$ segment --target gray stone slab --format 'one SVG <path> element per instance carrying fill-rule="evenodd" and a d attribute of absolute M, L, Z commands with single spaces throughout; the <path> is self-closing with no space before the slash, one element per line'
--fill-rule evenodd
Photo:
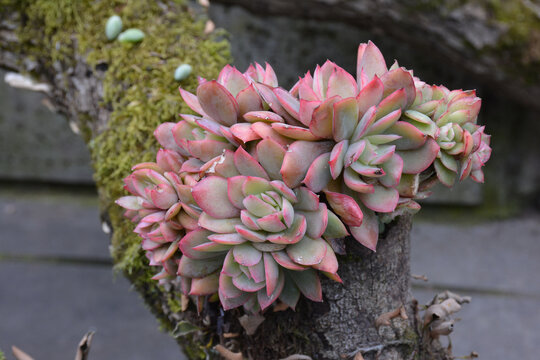
<path fill-rule="evenodd" d="M 481 205 L 484 199 L 483 192 L 483 185 L 475 182 L 469 179 L 465 181 L 456 183 L 451 189 L 441 184 L 437 184 L 432 190 L 433 194 L 429 197 L 419 202 L 422 204 L 433 204 L 456 205 Z"/>
<path fill-rule="evenodd" d="M 413 274 L 424 274 L 434 283 L 452 286 L 477 288 L 540 295 L 540 282 L 538 278 L 540 271 L 540 216 L 536 214 L 525 218 L 488 222 L 476 225 L 458 224 L 442 224 L 418 222 L 414 223 L 411 237 L 412 241 L 411 269 Z"/>
<path fill-rule="evenodd" d="M 14 89 L 3 82 L 5 72 L 0 71 L 0 179 L 10 179 L 15 180 L 24 179 L 70 183 L 92 183 L 92 172 L 89 153 L 82 138 L 72 132 L 65 118 L 48 110 L 41 102 L 46 97 L 42 94 L 26 90 Z"/>
<path fill-rule="evenodd" d="M 540 299 L 536 298 L 512 297 L 477 295 L 473 295 L 472 303 L 463 305 L 462 310 L 454 316 L 461 319 L 454 325 L 454 331 L 451 335 L 454 356 L 461 356 L 468 355 L 473 351 L 478 352 L 480 359 L 489 360 L 507 360 L 514 359 L 518 360 L 538 359 L 540 351 Z M 412 294 L 419 299 L 421 304 L 428 303 L 437 291 L 414 289 Z"/>
<path fill-rule="evenodd" d="M 25 193 L 18 190 L 12 192 L 4 191 L 0 192 L 0 254 L 15 254 L 68 257 L 109 258 L 109 236 L 103 233 L 99 217 L 97 197 L 91 194 L 79 196 L 67 193 Z"/>
<path fill-rule="evenodd" d="M 85 332 L 92 328 L 96 330 L 90 353 L 91 359 L 128 359 L 133 360 L 164 359 L 185 359 L 172 337 L 159 331 L 157 321 L 144 306 L 142 300 L 135 292 L 131 291 L 129 283 L 120 276 L 114 277 L 111 269 L 104 267 L 35 264 L 0 262 L 0 348 L 7 352 L 14 344 L 37 359 L 73 360 L 77 343 Z"/>

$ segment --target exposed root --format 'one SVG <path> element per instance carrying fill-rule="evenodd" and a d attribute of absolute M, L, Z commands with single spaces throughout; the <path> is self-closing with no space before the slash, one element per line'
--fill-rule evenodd
<path fill-rule="evenodd" d="M 226 360 L 244 360 L 244 358 L 241 352 L 235 353 L 227 349 L 227 348 L 220 344 L 219 344 L 214 347 L 214 349 Z"/>

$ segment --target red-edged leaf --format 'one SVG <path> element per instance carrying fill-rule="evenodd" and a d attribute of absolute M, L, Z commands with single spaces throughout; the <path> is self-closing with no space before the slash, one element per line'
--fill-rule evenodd
<path fill-rule="evenodd" d="M 239 107 L 239 114 L 243 115 L 250 112 L 263 110 L 263 105 L 261 100 L 258 94 L 251 83 L 248 87 L 240 91 L 236 97 L 237 102 Z"/>
<path fill-rule="evenodd" d="M 368 109 L 373 106 L 377 106 L 381 101 L 383 96 L 384 86 L 381 80 L 376 76 L 369 82 L 365 85 L 359 93 L 356 98 L 358 104 L 359 116 L 363 116 Z"/>
<path fill-rule="evenodd" d="M 359 227 L 349 227 L 352 236 L 361 244 L 375 252 L 378 240 L 379 230 L 378 219 L 375 213 L 368 209 L 364 209 L 364 220 L 363 224 Z"/>
<path fill-rule="evenodd" d="M 372 193 L 374 190 L 374 186 L 371 184 L 365 182 L 354 170 L 350 168 L 346 168 L 344 172 L 344 181 L 348 188 L 360 193 Z"/>
<path fill-rule="evenodd" d="M 323 101 L 313 112 L 312 119 L 309 125 L 311 132 L 315 135 L 321 138 L 332 139 L 333 135 L 333 131 L 334 103 L 338 102 L 341 99 L 337 96 L 334 96 Z"/>
<path fill-rule="evenodd" d="M 189 295 L 202 296 L 211 295 L 215 293 L 219 290 L 219 273 L 217 272 L 203 278 L 196 278 L 192 279 L 191 288 Z"/>
<path fill-rule="evenodd" d="M 292 188 L 299 186 L 301 182 L 304 178 L 312 162 L 320 155 L 326 152 L 330 152 L 333 145 L 331 142 L 315 142 L 299 140 L 290 145 L 288 151 L 286 152 L 280 172 L 285 183 L 288 186 Z"/>
<path fill-rule="evenodd" d="M 406 94 L 407 102 L 407 106 L 411 105 L 414 101 L 416 96 L 416 90 L 413 78 L 410 73 L 402 68 L 398 68 L 390 71 L 381 76 L 381 80 L 384 85 L 384 97 L 390 94 L 394 91 L 400 89 L 404 89 Z"/>
<path fill-rule="evenodd" d="M 201 180 L 193 187 L 192 194 L 194 199 L 201 208 L 204 211 L 214 218 L 223 219 L 236 217 L 240 214 L 240 210 L 229 201 L 227 180 L 223 178 L 215 176 L 210 176 Z"/>
<path fill-rule="evenodd" d="M 306 269 L 306 267 L 296 263 L 292 261 L 288 254 L 284 251 L 275 251 L 277 252 L 272 252 L 271 254 L 275 261 L 281 266 L 287 269 L 297 271 L 302 271 Z"/>
<path fill-rule="evenodd" d="M 246 121 L 254 123 L 255 122 L 261 121 L 270 123 L 275 122 L 284 123 L 284 119 L 279 115 L 273 112 L 269 111 L 251 111 L 249 112 L 244 114 L 243 116 Z"/>
<path fill-rule="evenodd" d="M 330 155 L 329 164 L 331 177 L 335 180 L 341 173 L 343 169 L 345 154 L 348 148 L 349 142 L 348 140 L 343 140 L 334 146 Z"/>
<path fill-rule="evenodd" d="M 299 119 L 299 114 L 300 106 L 299 101 L 295 98 L 287 91 L 281 88 L 274 88 L 273 90 L 278 100 L 284 109 L 292 116 L 296 119 Z"/>
<path fill-rule="evenodd" d="M 362 70 L 366 75 L 369 80 L 370 80 L 376 75 L 380 77 L 388 71 L 387 68 L 386 63 L 382 54 L 378 48 L 370 40 L 367 45 L 363 51 L 362 58 L 358 59 L 359 65 L 357 66 L 359 74 Z"/>
<path fill-rule="evenodd" d="M 199 114 L 203 116 L 207 115 L 206 114 L 202 108 L 196 95 L 193 94 L 185 90 L 180 87 L 179 90 L 182 97 L 185 103 L 194 111 Z"/>
<path fill-rule="evenodd" d="M 334 70 L 330 76 L 328 80 L 328 87 L 326 96 L 329 97 L 335 96 L 339 96 L 343 98 L 350 97 L 355 97 L 357 93 L 357 85 L 355 80 L 353 76 L 339 66 L 335 66 Z"/>
<path fill-rule="evenodd" d="M 362 211 L 360 207 L 356 201 L 351 197 L 347 195 L 335 192 L 325 191 L 325 194 L 328 202 L 334 211 L 342 220 L 346 224 L 352 226 L 361 226 L 363 217 Z"/>
<path fill-rule="evenodd" d="M 293 279 L 296 285 L 302 293 L 309 299 L 313 301 L 322 302 L 322 289 L 321 285 L 320 280 L 315 270 L 311 269 L 308 269 L 304 271 L 297 271 L 289 272 L 290 277 Z"/>
<path fill-rule="evenodd" d="M 321 101 L 317 100 L 311 101 L 300 99 L 299 116 L 299 121 L 306 126 L 309 126 L 312 120 L 313 113 L 316 107 L 317 108 L 321 103 Z"/>
<path fill-rule="evenodd" d="M 393 126 L 388 129 L 388 133 L 399 135 L 401 136 L 401 138 L 393 142 L 396 146 L 396 150 L 409 150 L 416 149 L 423 145 L 427 139 L 427 135 L 423 133 L 413 125 L 409 123 L 402 121 L 397 121 Z"/>
<path fill-rule="evenodd" d="M 351 138 L 358 123 L 358 105 L 355 98 L 347 98 L 334 103 L 333 127 L 333 137 L 336 142 L 339 142 L 343 140 L 347 140 Z"/>
<path fill-rule="evenodd" d="M 265 252 L 263 255 L 264 265 L 264 269 L 266 284 L 266 289 L 268 297 L 273 293 L 276 287 L 278 281 L 279 273 L 279 267 L 278 265 L 270 253 Z"/>
<path fill-rule="evenodd" d="M 277 132 L 282 135 L 295 140 L 302 140 L 311 141 L 322 140 L 313 134 L 308 128 L 286 124 L 278 123 L 273 123 L 272 128 Z"/>
<path fill-rule="evenodd" d="M 202 84 L 197 88 L 197 97 L 203 110 L 207 115 L 221 124 L 226 126 L 230 126 L 236 123 L 239 113 L 238 103 L 232 94 L 224 87 L 214 80 L 213 81 L 209 81 Z"/>
<path fill-rule="evenodd" d="M 192 259 L 186 256 L 182 256 L 179 262 L 178 267 L 178 275 L 184 276 L 190 278 L 199 278 L 207 276 L 211 274 L 217 270 L 222 266 L 224 257 L 222 256 L 217 257 L 209 259 L 200 260 Z"/>
<path fill-rule="evenodd" d="M 247 123 L 237 123 L 230 127 L 230 130 L 232 134 L 243 142 L 246 143 L 255 140 L 260 139 L 260 136 L 255 132 L 251 129 L 251 124 Z"/>
<path fill-rule="evenodd" d="M 301 240 L 306 232 L 307 226 L 307 222 L 305 217 L 301 215 L 295 215 L 292 225 L 287 229 L 281 232 L 275 233 L 267 236 L 265 239 L 275 244 L 292 244 L 296 243 Z"/>
<path fill-rule="evenodd" d="M 234 157 L 234 161 L 235 165 L 239 172 L 243 175 L 260 177 L 265 179 L 270 180 L 267 173 L 264 169 L 258 162 L 258 161 L 242 148 L 240 146 L 236 151 Z"/>
<path fill-rule="evenodd" d="M 436 157 L 439 151 L 439 146 L 433 138 L 428 138 L 426 142 L 423 146 L 418 149 L 414 150 L 409 150 L 399 151 L 395 152 L 403 159 L 403 173 L 410 174 L 416 174 L 421 172 L 428 168 L 432 164 Z"/>
<path fill-rule="evenodd" d="M 399 195 L 397 190 L 393 188 L 388 188 L 384 186 L 374 186 L 374 191 L 370 193 L 360 193 L 359 197 L 363 203 L 369 208 L 374 211 L 381 212 L 390 212 L 394 211 L 396 206 L 399 199 Z"/>
<path fill-rule="evenodd" d="M 284 286 L 285 279 L 283 274 L 280 271 L 277 278 L 277 283 L 274 287 L 272 292 L 268 293 L 268 284 L 266 290 L 264 289 L 259 290 L 257 296 L 259 304 L 262 310 L 264 310 L 278 299 L 281 293 Z"/>
<path fill-rule="evenodd" d="M 237 245 L 233 248 L 233 252 L 234 258 L 239 264 L 246 266 L 252 266 L 256 264 L 261 260 L 262 254 L 261 252 L 248 243 L 242 243 L 244 244 Z"/>
<path fill-rule="evenodd" d="M 330 153 L 324 153 L 317 157 L 313 162 L 309 168 L 305 177 L 302 182 L 311 190 L 316 193 L 322 191 L 326 186 L 331 179 L 330 167 L 329 165 L 330 157 Z"/>

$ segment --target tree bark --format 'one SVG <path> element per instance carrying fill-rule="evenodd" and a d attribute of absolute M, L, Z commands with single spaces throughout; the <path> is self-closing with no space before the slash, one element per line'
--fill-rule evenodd
<path fill-rule="evenodd" d="M 263 315 L 266 319 L 253 335 L 248 335 L 239 322 L 243 310 L 223 312 L 216 302 L 206 302 L 200 315 L 191 306 L 183 312 L 177 305 L 182 299 L 175 281 L 160 287 L 145 275 L 150 267 L 122 267 L 153 312 L 173 334 L 190 358 L 219 358 L 218 354 L 211 345 L 222 344 L 234 352 L 241 352 L 246 359 L 280 359 L 296 354 L 307 355 L 315 359 L 355 358 L 359 352 L 366 359 L 450 359 L 437 341 L 426 342 L 417 326 L 416 307 L 409 294 L 410 217 L 400 217 L 388 226 L 381 236 L 377 253 L 372 253 L 351 239 L 346 239 L 347 256 L 341 257 L 339 273 L 343 280 L 343 285 L 327 280 L 323 281 L 324 303 L 315 303 L 302 299 L 294 312 L 290 309 L 278 312 L 267 311 Z M 66 52 L 63 60 L 52 61 L 46 53 L 41 59 L 29 50 L 33 42 L 21 38 L 20 28 L 26 25 L 25 8 L 16 7 L 3 9 L 0 31 L 0 66 L 13 70 L 34 74 L 51 85 L 50 97 L 55 106 L 80 128 L 87 128 L 85 135 L 93 153 L 99 152 L 103 142 L 95 141 L 105 133 L 121 133 L 127 129 L 112 127 L 117 104 L 105 103 L 106 93 L 104 85 L 106 75 L 116 78 L 119 73 L 110 73 L 110 64 L 100 62 L 92 64 L 76 43 Z M 123 226 L 133 229 L 127 220 L 117 220 L 120 210 L 111 203 L 117 194 L 98 178 L 98 189 L 102 203 L 104 219 L 108 219 L 117 242 L 115 262 L 127 261 L 126 256 L 143 256 L 139 247 L 134 255 L 123 246 L 128 235 L 122 231 Z M 407 318 L 394 318 L 390 326 L 375 327 L 375 321 L 381 314 L 398 309 L 405 306 Z M 155 117 L 156 113 L 138 113 L 136 102 L 132 101 L 126 107 L 129 115 L 148 122 Z M 54 31 L 67 33 L 70 38 L 77 35 L 77 28 L 59 27 Z M 115 190 L 122 187 L 121 179 L 128 174 L 120 172 L 113 177 Z M 147 85 L 138 101 L 147 101 L 152 92 L 152 85 Z M 135 84 L 125 84 L 123 78 L 117 81 L 126 95 Z M 95 169 L 100 169 L 105 158 L 93 155 Z M 164 0 L 162 18 L 180 8 L 168 8 Z M 147 149 L 136 143 L 141 154 L 152 153 L 156 149 Z M 121 153 L 110 153 L 111 157 L 121 156 Z M 121 164 L 129 169 L 132 164 Z M 135 63 L 135 71 L 141 70 Z M 150 133 L 141 135 L 150 137 Z"/>

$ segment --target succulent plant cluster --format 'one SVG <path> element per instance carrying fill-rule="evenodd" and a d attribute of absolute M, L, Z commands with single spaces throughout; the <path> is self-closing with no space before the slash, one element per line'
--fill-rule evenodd
<path fill-rule="evenodd" d="M 228 64 L 215 80 L 200 79 L 196 94 L 180 89 L 181 97 L 197 115 L 182 114 L 179 123 L 162 123 L 154 133 L 161 146 L 155 163 L 139 163 L 125 180 L 125 188 L 132 194 L 116 201 L 135 224 L 150 263 L 161 270 L 154 278 L 161 281 L 180 277 L 183 293 L 200 305 L 204 296 L 219 298 L 224 310 L 242 306 L 249 312 L 262 311 L 278 300 L 294 309 L 301 294 L 314 301 L 322 301 L 320 273 L 339 282 L 336 240 L 350 235 L 374 252 L 379 234 L 379 223 L 400 214 L 419 211 L 420 205 L 415 201 L 429 196 L 429 189 L 438 181 L 449 186 L 470 176 L 474 181 L 483 182 L 482 166 L 490 157 L 489 137 L 477 122 L 481 101 L 473 91 L 449 90 L 442 86 L 429 86 L 395 62 L 389 69 L 378 47 L 370 42 L 359 46 L 356 78 L 330 61 L 306 74 L 288 91 L 278 86 L 277 78 L 271 66 L 251 65 L 244 74 Z"/>

